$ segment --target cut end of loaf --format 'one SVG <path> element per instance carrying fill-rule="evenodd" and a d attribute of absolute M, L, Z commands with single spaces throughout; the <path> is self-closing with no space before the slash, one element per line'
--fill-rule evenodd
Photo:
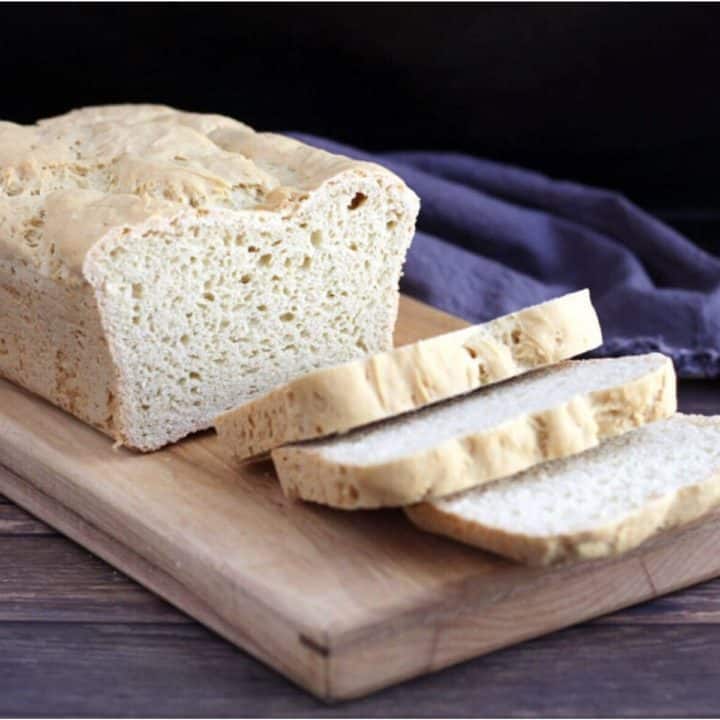
<path fill-rule="evenodd" d="M 120 431 L 124 442 L 141 450 L 153 449 L 210 425 L 218 414 L 298 375 L 325 365 L 340 362 L 390 347 L 397 310 L 399 272 L 411 237 L 414 220 L 413 206 L 403 188 L 383 189 L 372 179 L 352 179 L 329 188 L 324 196 L 312 199 L 288 219 L 265 213 L 250 217 L 220 211 L 188 215 L 147 226 L 141 235 L 120 233 L 93 249 L 86 267 L 97 296 L 119 377 Z M 361 190 L 366 200 L 362 207 L 352 207 L 352 199 Z"/>

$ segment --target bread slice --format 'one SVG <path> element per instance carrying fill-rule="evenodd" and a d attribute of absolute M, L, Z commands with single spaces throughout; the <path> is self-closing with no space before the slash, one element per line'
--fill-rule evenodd
<path fill-rule="evenodd" d="M 408 505 L 449 494 L 515 473 L 542 461 L 572 455 L 597 445 L 601 440 L 672 414 L 676 408 L 675 376 L 671 359 L 656 353 L 634 357 L 567 362 L 508 381 L 474 393 L 341 436 L 278 448 L 271 453 L 285 494 L 345 509 Z"/>
<path fill-rule="evenodd" d="M 222 442 L 238 460 L 244 460 L 285 444 L 343 432 L 473 390 L 577 355 L 602 344 L 600 325 L 586 289 L 481 324 L 438 336 L 363 359 L 321 370 L 296 378 L 286 385 L 218 417 L 215 426 Z"/>
<path fill-rule="evenodd" d="M 564 561 L 608 557 L 630 550 L 662 530 L 672 528 L 694 520 L 720 503 L 720 417 L 678 415 L 608 440 L 598 447 L 569 458 L 551 461 L 521 473 L 466 492 L 406 509 L 407 516 L 420 527 L 525 563 L 543 565 Z"/>
<path fill-rule="evenodd" d="M 278 135 L 257 132 L 232 118 L 183 112 L 161 106 L 127 105 L 83 109 L 29 126 L 0 122 L 0 375 L 54 402 L 126 445 L 148 451 L 210 425 L 219 414 L 305 372 L 391 348 L 399 298 L 398 281 L 418 209 L 418 199 L 402 180 L 378 165 L 337 156 Z"/>

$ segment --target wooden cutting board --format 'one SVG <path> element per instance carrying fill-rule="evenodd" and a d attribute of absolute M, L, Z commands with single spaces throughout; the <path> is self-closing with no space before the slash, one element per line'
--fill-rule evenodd
<path fill-rule="evenodd" d="M 414 529 L 399 511 L 345 513 L 285 500 L 268 463 L 239 470 L 227 463 L 212 432 L 204 433 L 152 455 L 112 449 L 112 441 L 44 401 L 0 380 L 0 492 L 227 638 L 326 701 L 355 697 L 396 682 L 668 592 L 720 574 L 720 515 L 716 514 L 680 532 L 667 534 L 620 560 L 580 564 L 553 570 L 529 569 Z M 461 321 L 404 298 L 396 338 L 402 343 L 461 326 Z"/>

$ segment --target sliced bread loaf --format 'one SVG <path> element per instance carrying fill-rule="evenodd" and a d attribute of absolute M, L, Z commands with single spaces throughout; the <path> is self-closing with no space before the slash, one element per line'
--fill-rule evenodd
<path fill-rule="evenodd" d="M 148 451 L 210 425 L 217 415 L 305 372 L 391 348 L 399 297 L 397 281 L 413 231 L 419 200 L 400 178 L 378 165 L 337 156 L 278 135 L 259 133 L 232 118 L 183 112 L 162 106 L 125 105 L 82 109 L 29 126 L 0 122 L 0 375 L 44 397 L 129 446 Z"/>
<path fill-rule="evenodd" d="M 671 360 L 657 353 L 623 358 L 567 362 L 344 435 L 273 449 L 272 457 L 285 494 L 345 509 L 408 505 L 449 494 L 515 473 L 545 460 L 568 456 L 595 446 L 602 440 L 672 414 L 676 408 L 675 376 Z"/>
<path fill-rule="evenodd" d="M 548 462 L 526 471 L 469 491 L 406 509 L 406 513 L 415 524 L 431 532 L 447 536 L 526 563 L 542 565 L 568 560 L 607 557 L 632 549 L 659 531 L 692 521 L 720 503 L 720 418 L 678 415 L 609 440 L 598 447 L 573 457 Z"/>
<path fill-rule="evenodd" d="M 602 344 L 600 325 L 586 289 L 481 324 L 438 336 L 363 359 L 303 375 L 263 396 L 218 417 L 215 426 L 223 443 L 239 461 L 284 444 L 342 432 L 458 395 L 577 355 Z"/>

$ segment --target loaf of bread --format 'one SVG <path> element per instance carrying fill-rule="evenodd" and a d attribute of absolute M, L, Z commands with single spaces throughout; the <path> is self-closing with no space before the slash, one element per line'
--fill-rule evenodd
<path fill-rule="evenodd" d="M 476 325 L 337 366 L 316 371 L 294 379 L 287 384 L 220 416 L 215 423 L 221 441 L 236 459 L 244 460 L 284 444 L 340 433 L 522 374 L 594 349 L 602 343 L 599 321 L 586 289 Z"/>
<path fill-rule="evenodd" d="M 0 375 L 42 396 L 131 447 L 149 451 L 210 425 L 217 415 L 302 373 L 390 348 L 397 311 L 400 270 L 414 230 L 419 201 L 401 180 L 380 166 L 332 155 L 282 136 L 260 133 L 227 117 L 180 112 L 163 106 L 127 106 L 87 108 L 29 126 L 0 122 Z"/>
<path fill-rule="evenodd" d="M 524 472 L 466 492 L 405 509 L 410 519 L 420 527 L 525 563 L 543 565 L 564 561 L 608 557 L 628 551 L 660 532 L 692 521 L 720 504 L 720 418 L 678 415 L 609 440 L 598 447 L 570 458 L 548 462 Z"/>
<path fill-rule="evenodd" d="M 614 359 L 568 361 L 441 403 L 335 437 L 286 446 L 272 450 L 272 459 L 286 495 L 346 509 L 409 505 L 456 492 L 516 473 L 545 460 L 570 456 L 597 445 L 601 441 L 672 414 L 676 409 L 676 383 L 672 360 L 658 353 Z"/>

